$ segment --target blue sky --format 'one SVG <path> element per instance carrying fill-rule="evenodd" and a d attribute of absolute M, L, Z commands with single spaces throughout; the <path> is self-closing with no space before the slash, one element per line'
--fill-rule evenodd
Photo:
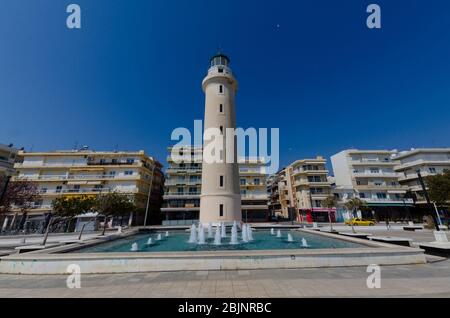
<path fill-rule="evenodd" d="M 0 14 L 0 143 L 13 143 L 28 150 L 70 149 L 75 145 L 87 145 L 96 150 L 118 149 L 129 150 L 144 149 L 165 163 L 166 147 L 173 144 L 169 136 L 175 127 L 193 128 L 193 120 L 203 118 L 204 99 L 200 84 L 206 72 L 209 59 L 219 46 L 230 56 L 240 87 L 237 98 L 237 122 L 240 127 L 280 127 L 280 161 L 284 165 L 296 159 L 321 155 L 328 157 L 344 148 L 397 148 L 450 146 L 450 2 L 445 0 L 358 1 L 354 0 L 315 1 L 209 0 L 39 0 L 2 0 Z M 374 2 L 382 7 L 382 30 L 370 30 L 365 26 L 367 5 Z M 82 30 L 66 29 L 66 5 L 77 2 L 82 8 Z"/>

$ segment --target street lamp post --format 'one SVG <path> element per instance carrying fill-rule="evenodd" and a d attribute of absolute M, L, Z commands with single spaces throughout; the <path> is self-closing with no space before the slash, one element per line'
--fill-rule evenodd
<path fill-rule="evenodd" d="M 424 181 L 422 175 L 421 176 L 420 170 L 417 170 L 418 179 L 424 194 L 427 204 L 431 211 L 435 210 L 430 200 Z M 431 213 L 435 226 L 436 230 L 439 231 L 440 231 L 439 223 L 438 222 L 438 218 L 439 216 L 436 217 L 437 213 L 437 211 L 435 211 L 436 213 Z"/>

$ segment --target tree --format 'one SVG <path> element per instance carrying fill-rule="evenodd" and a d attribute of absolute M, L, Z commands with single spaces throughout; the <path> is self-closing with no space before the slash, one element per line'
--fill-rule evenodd
<path fill-rule="evenodd" d="M 337 198 L 333 195 L 329 195 L 323 202 L 323 206 L 327 208 L 328 210 L 328 217 L 330 225 L 330 229 L 333 233 L 333 227 L 330 215 L 330 211 L 331 209 L 336 207 L 337 205 Z"/>
<path fill-rule="evenodd" d="M 22 227 L 29 209 L 33 206 L 36 201 L 40 200 L 39 192 L 36 184 L 27 180 L 13 180 L 15 181 L 10 181 L 5 191 L 2 202 L 1 201 L 0 212 L 2 214 L 10 212 L 13 206 L 18 209 L 19 209 L 22 214 L 22 220 L 20 225 L 19 223 L 19 228 Z M 14 216 L 13 220 L 10 225 L 10 228 L 14 226 L 17 216 L 18 212 L 16 212 Z"/>
<path fill-rule="evenodd" d="M 444 206 L 449 206 L 450 198 L 450 170 L 445 170 L 444 173 L 426 177 L 426 183 L 428 188 L 428 192 L 430 197 L 430 200 L 435 202 L 436 204 Z"/>
<path fill-rule="evenodd" d="M 365 209 L 367 206 L 366 202 L 357 198 L 352 198 L 345 203 L 345 206 L 347 210 L 352 211 L 352 215 L 355 216 L 356 211 Z M 353 222 L 351 222 L 352 230 L 354 234 L 355 232 Z"/>
<path fill-rule="evenodd" d="M 61 222 L 69 220 L 69 222 L 78 215 L 86 213 L 90 211 L 93 207 L 95 202 L 94 198 L 86 196 L 78 196 L 74 197 L 65 197 L 57 198 L 52 201 L 53 212 L 58 216 L 62 218 Z M 46 226 L 44 239 L 42 244 L 45 245 L 50 231 L 51 226 L 54 225 L 53 219 L 51 215 Z M 81 240 L 82 230 L 78 238 Z"/>
<path fill-rule="evenodd" d="M 95 210 L 100 214 L 104 216 L 104 223 L 102 235 L 104 235 L 106 230 L 107 222 L 107 218 L 117 216 L 122 216 L 130 213 L 136 210 L 136 206 L 132 201 L 130 196 L 125 194 L 116 193 L 115 191 L 110 193 L 102 194 L 97 197 L 95 201 L 94 206 Z"/>

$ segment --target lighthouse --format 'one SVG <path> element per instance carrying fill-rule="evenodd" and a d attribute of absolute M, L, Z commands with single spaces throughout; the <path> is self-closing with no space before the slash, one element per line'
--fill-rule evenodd
<path fill-rule="evenodd" d="M 241 221 L 242 217 L 241 208 L 241 200 L 239 182 L 239 167 L 237 161 L 237 147 L 234 141 L 233 153 L 227 155 L 226 142 L 227 132 L 227 128 L 236 129 L 235 97 L 237 89 L 237 81 L 233 75 L 229 66 L 230 60 L 227 56 L 219 52 L 211 58 L 208 72 L 202 83 L 202 87 L 205 94 L 205 106 L 204 127 L 205 131 L 210 128 L 215 129 L 223 136 L 223 150 L 220 151 L 220 160 L 209 162 L 205 159 L 205 149 L 212 140 L 209 141 L 205 139 L 203 147 L 204 152 L 202 166 L 202 184 L 200 200 L 200 223 L 204 224 L 211 223 L 231 223 L 234 221 Z M 230 156 L 235 160 L 228 160 Z"/>

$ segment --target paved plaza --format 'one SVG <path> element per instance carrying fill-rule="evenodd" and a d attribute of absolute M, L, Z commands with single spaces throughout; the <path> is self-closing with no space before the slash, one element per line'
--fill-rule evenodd
<path fill-rule="evenodd" d="M 365 267 L 276 270 L 234 271 L 208 271 L 172 272 L 100 275 L 81 275 L 81 289 L 70 289 L 66 287 L 66 275 L 50 276 L 0 275 L 0 297 L 60 297 L 64 298 L 77 297 L 87 298 L 102 297 L 227 297 L 361 297 L 450 297 L 450 260 L 442 260 L 422 265 L 386 266 L 381 268 L 381 289 L 368 289 L 366 283 L 368 275 Z"/>

